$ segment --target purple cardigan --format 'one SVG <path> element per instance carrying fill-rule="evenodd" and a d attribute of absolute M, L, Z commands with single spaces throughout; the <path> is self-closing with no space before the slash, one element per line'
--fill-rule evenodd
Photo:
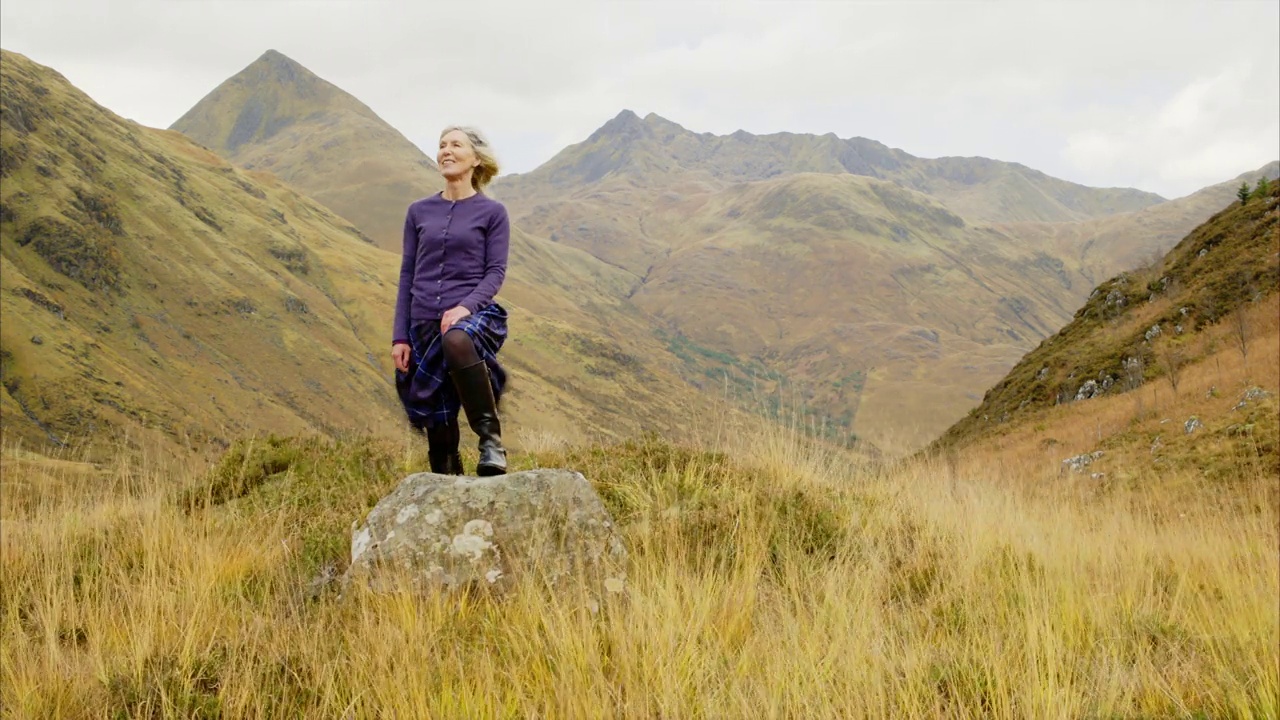
<path fill-rule="evenodd" d="M 403 252 L 393 331 L 393 343 L 409 342 L 409 327 L 426 321 L 439 320 L 447 310 L 460 305 L 474 313 L 492 301 L 503 283 L 507 266 L 509 243 L 509 221 L 505 207 L 499 202 L 480 193 L 459 201 L 448 201 L 438 193 L 412 203 L 408 209 L 404 229 Z"/>

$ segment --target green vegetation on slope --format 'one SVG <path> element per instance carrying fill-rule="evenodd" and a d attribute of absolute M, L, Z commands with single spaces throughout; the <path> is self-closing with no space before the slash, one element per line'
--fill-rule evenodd
<path fill-rule="evenodd" d="M 379 322 L 389 311 L 368 297 L 387 294 L 388 257 L 363 242 L 347 223 L 322 206 L 296 194 L 272 178 L 238 170 L 178 134 L 148 129 L 123 120 L 98 106 L 54 72 L 6 51 L 0 112 L 4 121 L 0 231 L 4 324 L 0 330 L 6 437 L 40 443 L 87 439 L 111 445 L 113 432 L 128 429 L 158 432 L 179 443 L 222 442 L 249 427 L 285 431 L 363 429 L 395 423 L 394 399 L 387 388 Z"/>
<path fill-rule="evenodd" d="M 742 380 L 749 400 L 773 397 L 781 390 L 772 377 L 786 378 L 785 395 L 795 393 L 834 430 L 851 431 L 892 452 L 928 441 L 962 414 L 990 384 L 1039 339 L 1066 322 L 1075 291 L 1060 281 L 1068 266 L 1046 260 L 1038 249 L 1021 247 L 1012 237 L 971 225 L 929 197 L 885 181 L 849 175 L 803 174 L 744 184 L 656 209 L 644 217 L 646 229 L 670 243 L 671 253 L 654 261 L 631 300 L 670 327 L 669 333 L 705 349 L 703 366 Z M 764 372 L 738 373 L 723 362 L 709 365 L 710 354 L 750 360 Z M 845 380 L 859 372 L 863 381 L 855 386 Z"/>
<path fill-rule="evenodd" d="M 1280 238 L 1278 225 L 1280 192 L 1273 190 L 1269 196 L 1246 204 L 1232 203 L 1184 238 L 1159 263 L 1114 277 L 1098 286 L 1070 323 L 1027 355 L 1003 379 L 986 393 L 983 402 L 937 440 L 938 447 L 966 443 L 1051 405 L 1089 399 L 1101 394 L 1132 390 L 1157 377 L 1176 378 L 1180 368 L 1214 349 L 1196 341 L 1200 333 L 1211 326 L 1236 322 L 1250 304 L 1261 303 L 1280 286 Z M 1248 344 L 1247 330 L 1241 329 L 1243 341 Z"/>

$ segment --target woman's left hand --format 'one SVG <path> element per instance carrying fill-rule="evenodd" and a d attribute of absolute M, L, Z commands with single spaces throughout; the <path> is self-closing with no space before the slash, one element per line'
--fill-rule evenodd
<path fill-rule="evenodd" d="M 466 308 L 461 306 L 457 306 L 445 312 L 441 321 L 441 334 L 445 333 L 455 324 L 472 313 Z"/>

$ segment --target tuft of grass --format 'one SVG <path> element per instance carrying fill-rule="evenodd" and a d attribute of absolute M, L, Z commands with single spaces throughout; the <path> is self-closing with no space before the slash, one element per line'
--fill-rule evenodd
<path fill-rule="evenodd" d="M 692 562 L 731 565 L 743 549 L 745 533 L 765 542 L 759 549 L 767 555 L 771 571 L 776 571 L 793 556 L 832 558 L 845 537 L 840 500 L 850 493 L 826 492 L 817 487 L 781 483 L 770 471 L 734 460 L 728 452 L 677 446 L 649 434 L 637 440 L 542 455 L 535 459 L 538 465 L 579 469 L 591 480 L 611 514 L 624 530 L 639 528 L 642 549 L 648 545 L 648 532 L 660 532 L 666 539 L 702 549 L 684 558 Z"/>
<path fill-rule="evenodd" d="M 27 226 L 17 241 L 20 246 L 29 246 L 56 271 L 93 291 L 103 292 L 115 290 L 120 283 L 122 258 L 118 247 L 101 233 L 90 232 L 79 226 L 48 217 L 39 217 Z"/>
<path fill-rule="evenodd" d="M 244 496 L 278 474 L 287 471 L 299 458 L 303 449 L 296 440 L 272 435 L 262 439 L 254 438 L 236 441 L 207 473 L 198 485 L 184 489 L 178 497 L 178 504 L 188 511 L 221 504 Z"/>
<path fill-rule="evenodd" d="M 219 696 L 220 680 L 225 661 L 225 652 L 217 648 L 205 655 L 184 659 L 174 655 L 157 655 L 148 657 L 139 671 L 121 673 L 106 679 L 106 710 L 109 717 L 122 719 L 182 717 L 199 718 L 220 718 L 224 716 Z"/>
<path fill-rule="evenodd" d="M 370 509 L 408 473 L 426 470 L 424 449 L 406 455 L 398 444 L 371 437 L 324 438 L 319 436 L 289 437 L 270 435 L 239 440 L 231 445 L 195 483 L 176 490 L 175 504 L 188 514 L 226 504 L 234 505 L 234 511 L 272 517 L 291 528 L 298 542 L 295 571 L 299 578 L 327 569 L 330 574 L 345 570 L 350 548 L 350 522 Z"/>

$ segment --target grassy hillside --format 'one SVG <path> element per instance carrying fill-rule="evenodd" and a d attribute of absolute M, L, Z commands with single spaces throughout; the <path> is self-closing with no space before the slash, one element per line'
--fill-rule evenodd
<path fill-rule="evenodd" d="M 724 191 L 670 205 L 644 219 L 648 231 L 671 241 L 671 252 L 655 262 L 633 294 L 633 302 L 665 323 L 673 337 L 707 350 L 698 365 L 715 377 L 725 371 L 742 393 L 795 395 L 836 429 L 854 433 L 881 447 L 897 450 L 927 441 L 945 428 L 1036 341 L 1068 320 L 1069 291 L 1061 282 L 1062 269 L 1008 237 L 970 225 L 931 198 L 886 181 L 848 175 L 801 174 L 734 186 Z"/>
<path fill-rule="evenodd" d="M 1280 362 L 1275 349 L 1280 346 L 1280 295 L 1274 293 L 1249 307 L 1243 317 L 1255 346 L 1242 355 L 1234 329 L 1224 323 L 1202 331 L 1195 344 L 1202 352 L 1179 366 L 1176 390 L 1167 376 L 1154 379 L 1131 391 L 1106 393 L 1100 397 L 1033 410 L 980 434 L 965 437 L 940 447 L 947 456 L 995 455 L 1024 472 L 1057 476 L 1052 482 L 1064 483 L 1082 493 L 1106 495 L 1138 488 L 1153 488 L 1189 508 L 1204 502 L 1232 507 L 1277 501 L 1275 478 L 1280 475 Z M 1240 488 L 1254 477 L 1269 478 L 1268 495 L 1242 498 Z"/>
<path fill-rule="evenodd" d="M 717 190 L 691 186 L 633 187 L 616 177 L 578 191 L 569 201 L 540 205 L 519 220 L 558 244 L 580 247 L 632 275 L 631 302 L 658 318 L 663 339 L 681 350 L 686 375 L 704 382 L 722 382 L 755 400 L 798 392 L 837 434 L 853 432 L 879 446 L 908 449 L 929 440 L 976 402 L 980 394 L 1039 339 L 1066 322 L 1083 284 L 1072 265 L 1000 232 L 973 226 L 930 197 L 892 183 L 854 175 L 809 173 L 725 186 Z"/>
<path fill-rule="evenodd" d="M 388 342 L 400 257 L 364 242 L 345 220 L 269 175 L 237 168 L 176 132 L 145 129 L 98 106 L 53 71 L 5 51 L 0 152 L 0 257 L 3 273 L 0 379 L 5 438 L 43 444 L 88 441 L 111 447 L 118 433 L 158 435 L 196 449 L 253 431 L 397 434 L 403 424 L 391 381 Z M 708 406 L 712 399 L 697 393 L 671 370 L 675 358 L 647 334 L 642 314 L 622 301 L 629 286 L 619 273 L 584 253 L 516 233 L 510 275 L 499 298 L 512 309 L 511 342 L 504 354 L 514 373 L 507 428 L 511 442 L 545 443 L 680 427 L 685 421 L 679 410 Z"/>
<path fill-rule="evenodd" d="M 1251 344 L 1255 362 L 1263 366 L 1275 363 L 1274 345 L 1258 341 L 1260 306 L 1272 307 L 1280 280 L 1280 207 L 1280 188 L 1274 186 L 1270 193 L 1242 204 L 1237 200 L 1188 235 L 1159 262 L 1113 278 L 1099 285 L 1071 322 L 1023 358 L 1004 379 L 987 392 L 981 404 L 939 438 L 938 446 L 963 444 L 988 435 L 1004 433 L 1056 405 L 1079 402 L 1092 403 L 1094 397 L 1131 391 L 1161 380 L 1175 393 L 1183 367 L 1236 345 L 1247 360 Z"/>
<path fill-rule="evenodd" d="M 100 108 L 55 73 L 11 52 L 3 53 L 3 176 L 0 260 L 3 264 L 3 406 L 6 437 L 59 442 L 88 435 L 110 443 L 110 431 L 126 428 L 156 430 L 176 440 L 196 444 L 223 439 L 253 427 L 292 431 L 368 428 L 393 423 L 394 396 L 388 394 L 380 323 L 386 315 L 387 258 L 364 241 L 330 210 L 287 189 L 272 177 L 239 170 L 178 134 L 141 128 Z"/>
<path fill-rule="evenodd" d="M 1236 505 L 1189 501 L 1152 486 L 1097 494 L 989 453 L 968 453 L 955 464 L 921 463 L 875 469 L 787 432 L 761 434 L 718 424 L 720 442 L 636 442 L 512 456 L 512 465 L 578 468 L 599 488 L 632 555 L 626 602 L 595 613 L 573 590 L 523 582 L 508 600 L 353 592 L 341 598 L 322 580 L 346 567 L 351 523 L 421 461 L 421 449 L 378 440 L 289 438 L 244 443 L 208 469 L 160 459 L 100 466 L 6 452 L 0 504 L 4 584 L 0 586 L 0 700 L 11 717 L 804 717 L 808 718 L 1273 717 L 1280 710 L 1277 533 L 1274 477 L 1256 471 L 1235 481 Z M 245 466 L 244 459 L 269 457 L 278 474 L 245 476 L 244 494 L 207 506 L 190 504 Z M 1171 469 L 1168 478 L 1198 484 L 1195 474 Z"/>
<path fill-rule="evenodd" d="M 267 52 L 239 73 L 219 85 L 171 126 L 244 168 L 269 171 L 337 212 L 380 246 L 393 251 L 400 250 L 405 211 L 410 203 L 444 187 L 433 160 L 358 100 L 276 51 Z"/>

